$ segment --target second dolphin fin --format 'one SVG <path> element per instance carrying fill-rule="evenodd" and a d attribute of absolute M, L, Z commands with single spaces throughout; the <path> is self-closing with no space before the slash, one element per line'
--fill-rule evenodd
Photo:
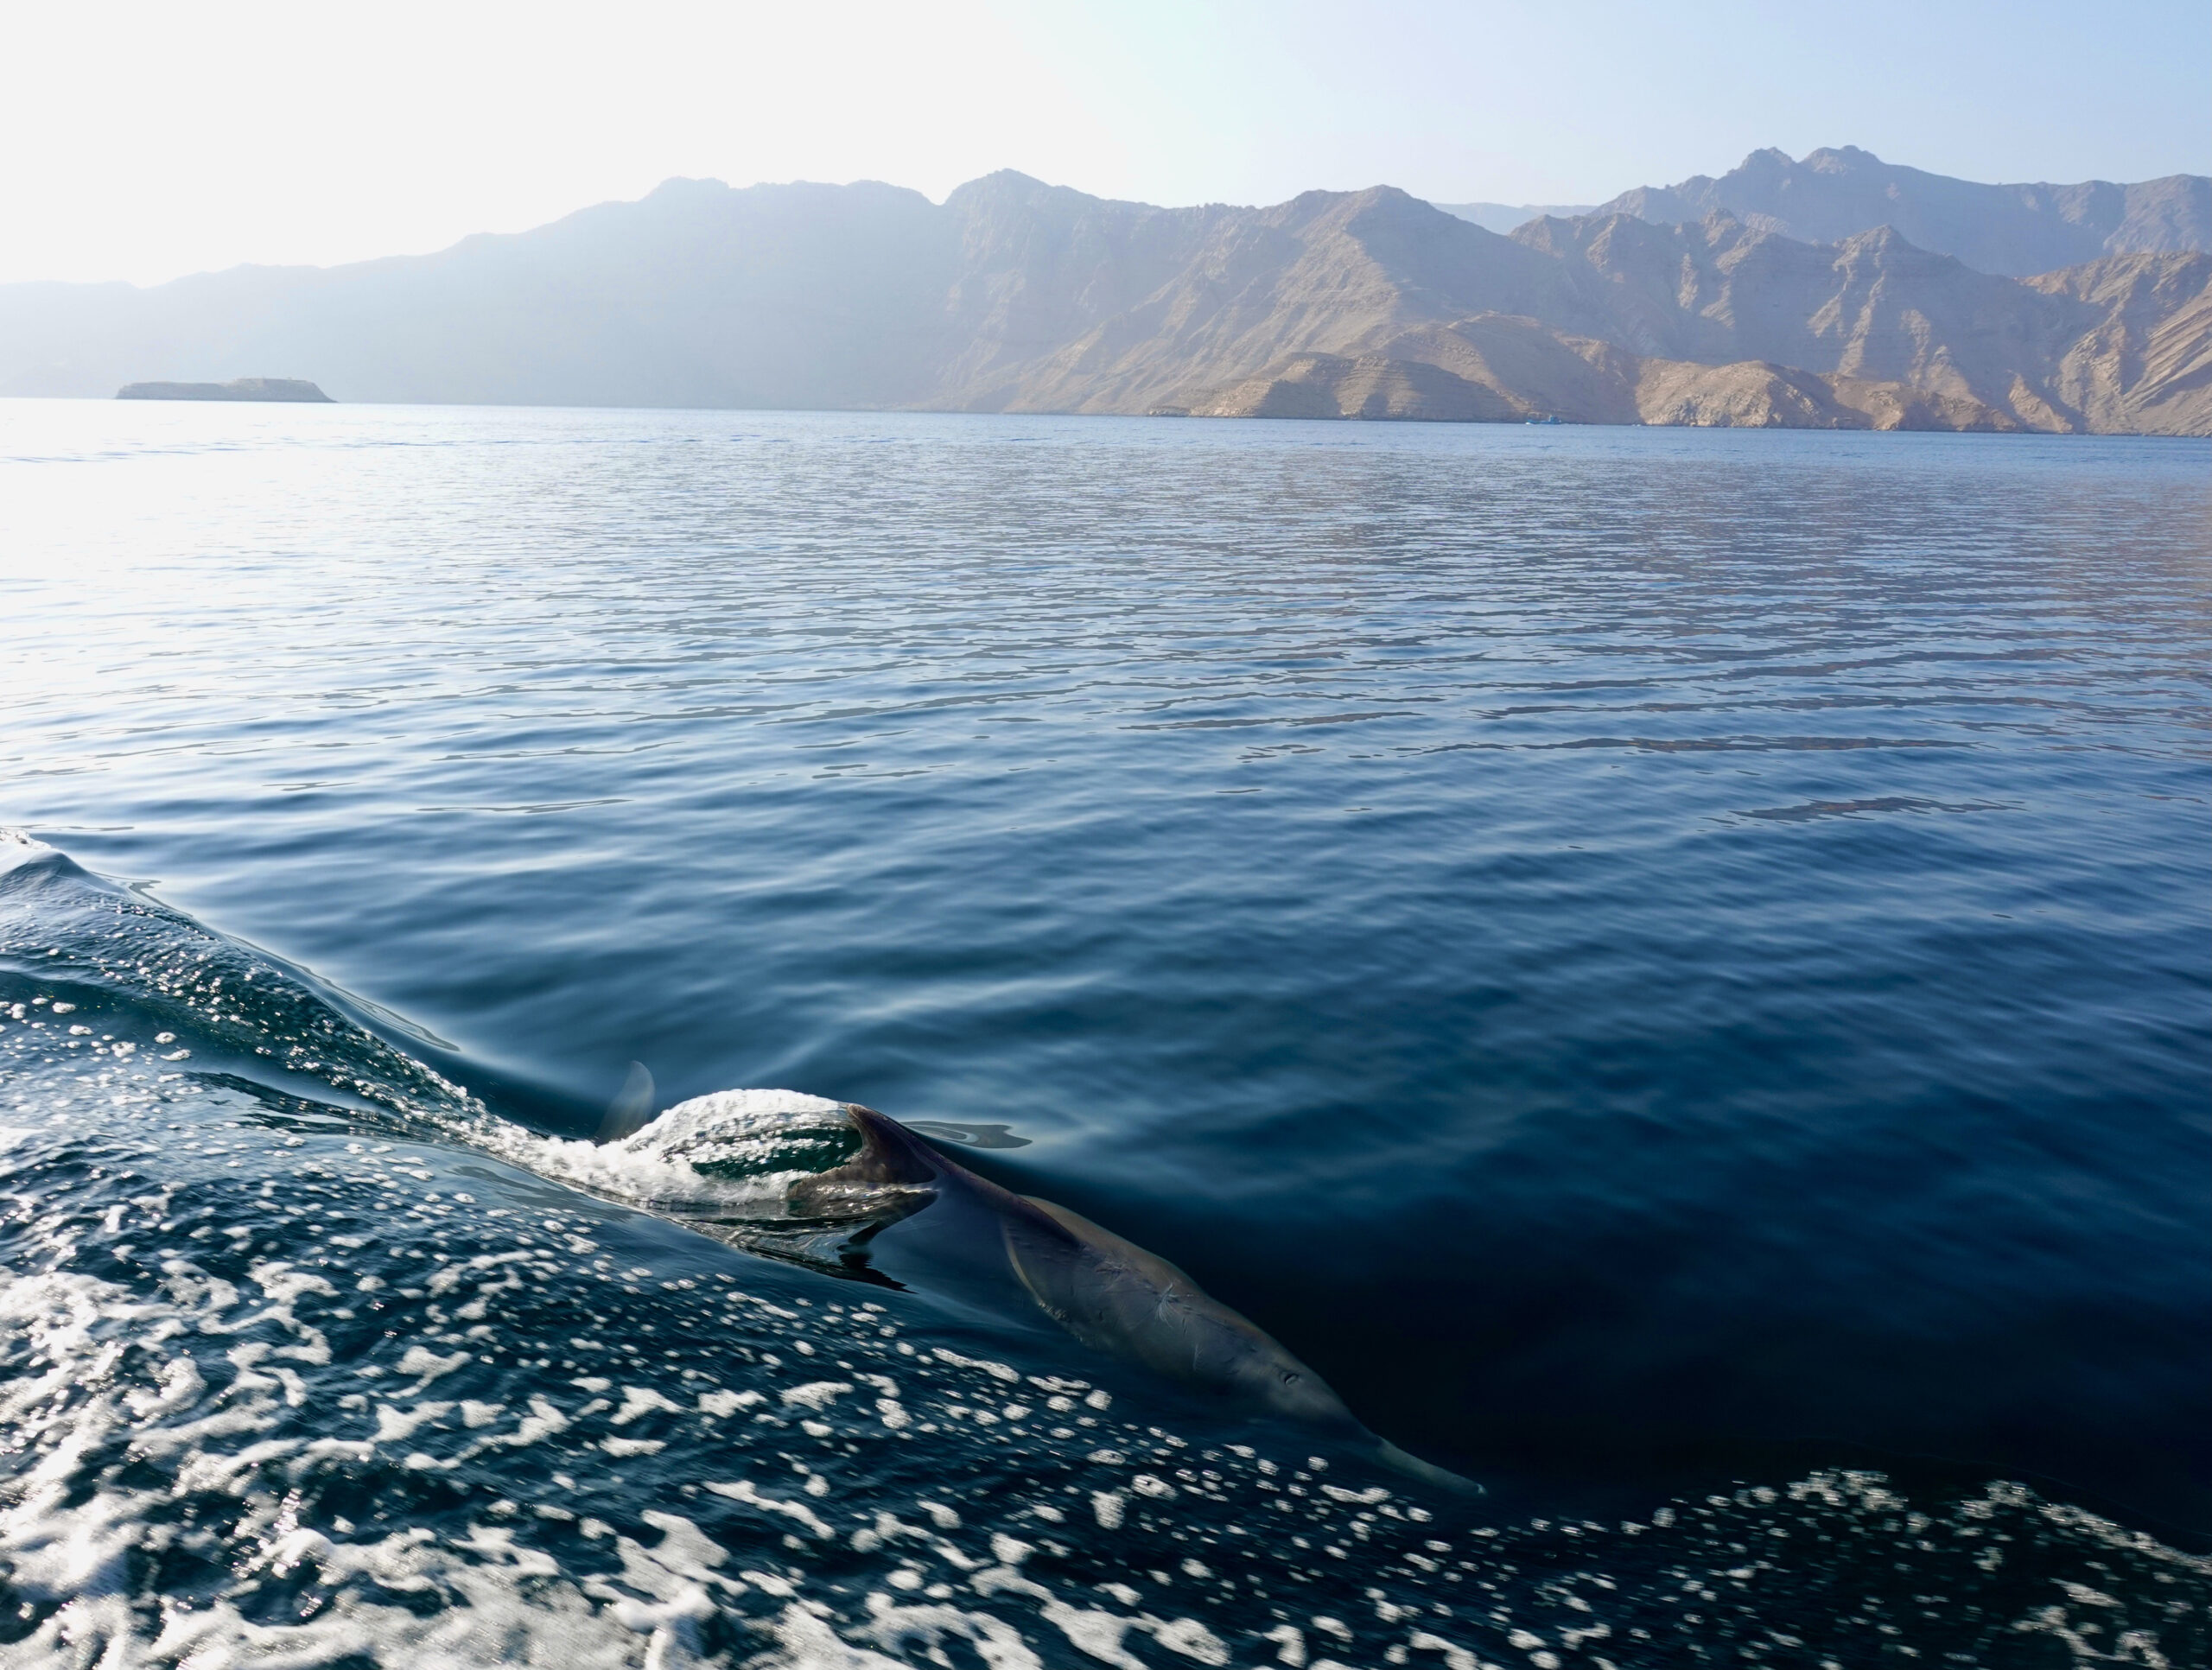
<path fill-rule="evenodd" d="M 641 1063 L 632 1060 L 620 1090 L 609 1104 L 596 1134 L 596 1141 L 602 1145 L 621 1140 L 644 1127 L 654 1117 L 655 1083 L 652 1074 Z"/>

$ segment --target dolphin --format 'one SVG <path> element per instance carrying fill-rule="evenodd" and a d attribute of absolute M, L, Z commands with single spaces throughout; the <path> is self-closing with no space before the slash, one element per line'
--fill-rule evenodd
<path fill-rule="evenodd" d="M 1247 1407 L 1321 1430 L 1362 1449 L 1391 1469 L 1440 1489 L 1479 1493 L 1481 1486 L 1413 1456 L 1366 1429 L 1323 1379 L 1251 1321 L 1210 1296 L 1180 1268 L 1056 1203 L 1014 1193 L 962 1167 L 892 1118 L 859 1104 L 842 1104 L 861 1140 L 860 1150 L 842 1165 L 794 1184 L 791 1206 L 823 1216 L 910 1215 L 926 1206 L 967 1220 L 983 1233 L 964 1237 L 973 1262 L 1007 1267 L 1042 1311 L 1088 1348 L 1134 1362 L 1171 1379 L 1232 1398 Z"/>

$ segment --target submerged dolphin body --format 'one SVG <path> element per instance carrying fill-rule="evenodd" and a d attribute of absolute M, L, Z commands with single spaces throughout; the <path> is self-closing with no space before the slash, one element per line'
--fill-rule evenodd
<path fill-rule="evenodd" d="M 984 1232 L 969 1238 L 989 1260 L 1002 1252 L 1006 1265 L 1041 1309 L 1087 1347 L 1135 1362 L 1165 1376 L 1235 1397 L 1239 1402 L 1363 1445 L 1388 1466 L 1431 1484 L 1465 1492 L 1481 1487 L 1408 1454 L 1369 1432 L 1321 1378 L 1252 1322 L 1209 1296 L 1179 1268 L 1058 1205 L 1014 1193 L 961 1167 L 894 1121 L 855 1103 L 844 1109 L 861 1138 L 861 1149 L 846 1163 L 796 1185 L 793 1204 L 826 1210 L 893 1191 L 901 1216 L 925 1205 L 948 1207 Z"/>

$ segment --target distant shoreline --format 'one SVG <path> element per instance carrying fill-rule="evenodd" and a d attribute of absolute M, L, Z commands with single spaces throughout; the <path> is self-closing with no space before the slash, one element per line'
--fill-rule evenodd
<path fill-rule="evenodd" d="M 1157 409 L 1144 413 L 1034 410 L 1007 413 L 936 407 L 664 404 L 410 400 L 338 401 L 318 390 L 315 395 L 291 397 L 219 395 L 121 394 L 112 397 L 29 394 L 0 396 L 0 402 L 90 400 L 105 406 L 119 399 L 238 403 L 345 404 L 354 410 L 710 413 L 809 416 L 827 416 L 1063 418 L 1144 422 L 1176 419 L 1372 423 L 1416 428 L 1768 430 L 1777 432 L 1847 434 L 1899 433 L 2204 441 L 2212 436 L 2153 430 L 2041 430 L 2021 428 L 1979 429 L 1904 426 L 1726 422 L 1611 422 L 1574 418 L 1462 417 L 1353 414 L 1181 412 Z M 168 386 L 221 388 L 222 384 Z"/>
<path fill-rule="evenodd" d="M 114 397 L 119 400 L 228 401 L 303 403 L 337 403 L 312 381 L 289 378 L 244 378 L 223 384 L 152 381 L 127 384 Z"/>

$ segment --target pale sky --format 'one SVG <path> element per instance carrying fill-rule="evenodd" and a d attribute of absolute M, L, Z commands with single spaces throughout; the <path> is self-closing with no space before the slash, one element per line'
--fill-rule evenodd
<path fill-rule="evenodd" d="M 521 231 L 596 201 L 638 197 L 672 175 L 730 181 L 889 180 L 940 199 L 960 181 L 1006 166 L 1096 194 L 1165 203 L 1279 201 L 1305 189 L 1390 183 L 1437 201 L 1597 202 L 1634 186 L 1726 170 L 1754 148 L 1859 144 L 1891 161 L 1980 180 L 2127 180 L 2212 169 L 2212 6 L 2202 0 L 1838 0 L 1831 4 L 1724 0 L 1310 3 L 1296 0 L 798 4 L 309 0 L 261 4 L 0 0 L 0 278 L 151 281 L 248 262 L 322 264 L 441 248 L 472 231 Z"/>

